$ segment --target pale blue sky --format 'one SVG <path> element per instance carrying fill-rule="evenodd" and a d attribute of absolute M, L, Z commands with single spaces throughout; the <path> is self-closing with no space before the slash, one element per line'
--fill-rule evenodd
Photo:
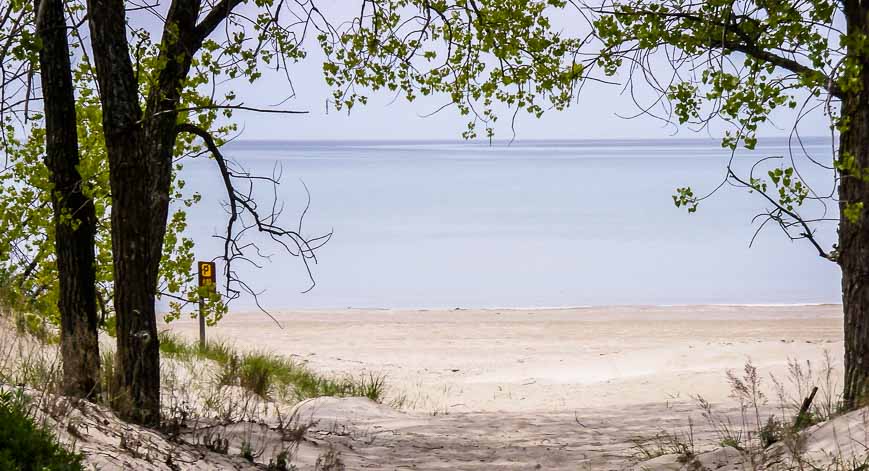
<path fill-rule="evenodd" d="M 246 113 L 238 113 L 235 118 L 244 128 L 241 139 L 348 139 L 460 139 L 467 121 L 453 109 L 447 109 L 432 117 L 422 118 L 445 103 L 441 97 L 431 97 L 411 103 L 387 93 L 374 94 L 368 106 L 355 109 L 351 115 L 331 109 L 327 113 L 326 104 L 331 94 L 322 77 L 321 70 L 323 58 L 314 41 L 309 41 L 308 57 L 290 69 L 296 98 L 282 105 L 287 108 L 310 111 L 309 115 L 293 116 Z M 675 129 L 649 117 L 627 120 L 616 115 L 634 115 L 637 109 L 629 96 L 620 96 L 621 87 L 591 83 L 586 86 L 578 100 L 569 110 L 562 112 L 550 111 L 540 119 L 521 114 L 517 120 L 517 139 L 663 138 L 671 136 Z M 283 73 L 266 73 L 263 79 L 252 86 L 241 81 L 234 84 L 240 98 L 246 105 L 259 106 L 274 105 L 287 96 L 289 88 Z M 317 5 L 331 18 L 350 17 L 358 12 L 357 2 L 345 0 L 321 0 Z M 803 121 L 799 131 L 805 135 L 828 135 L 828 124 L 822 113 L 818 112 Z M 780 129 L 769 125 L 761 131 L 762 136 L 786 136 L 793 123 L 793 114 L 790 110 L 774 115 Z M 566 32 L 583 22 L 579 17 L 573 18 L 569 12 L 556 20 Z M 718 124 L 700 136 L 685 129 L 679 132 L 679 137 L 720 136 L 724 128 Z M 510 138 L 509 113 L 505 111 L 501 117 L 497 138 Z"/>
<path fill-rule="evenodd" d="M 375 93 L 367 106 L 354 109 L 350 114 L 325 108 L 330 92 L 320 73 L 322 60 L 319 54 L 312 52 L 306 60 L 294 66 L 291 71 L 296 98 L 286 103 L 285 108 L 309 111 L 308 115 L 294 116 L 250 113 L 239 113 L 234 117 L 244 129 L 241 139 L 351 139 L 460 139 L 467 122 L 455 109 L 448 108 L 433 116 L 423 117 L 442 105 L 445 101 L 433 96 L 410 103 L 404 99 L 385 92 Z M 541 118 L 520 114 L 516 125 L 517 139 L 665 138 L 671 136 L 675 129 L 649 117 L 626 119 L 618 117 L 636 114 L 636 107 L 628 96 L 620 95 L 621 87 L 589 83 L 576 102 L 566 111 L 549 111 Z M 287 95 L 288 87 L 284 75 L 268 74 L 253 86 L 238 83 L 239 98 L 249 105 L 263 106 L 275 104 Z M 803 135 L 822 136 L 828 133 L 828 122 L 821 112 L 816 112 L 801 122 L 800 131 Z M 763 136 L 787 136 L 793 121 L 793 113 L 789 111 L 773 115 L 779 127 L 770 125 L 761 131 Z M 719 137 L 725 128 L 722 123 L 704 133 L 695 133 L 686 128 L 680 130 L 677 137 Z M 495 137 L 510 138 L 509 113 L 504 112 Z"/>

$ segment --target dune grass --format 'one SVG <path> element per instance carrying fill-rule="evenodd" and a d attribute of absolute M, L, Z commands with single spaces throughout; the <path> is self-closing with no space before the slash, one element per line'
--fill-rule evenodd
<path fill-rule="evenodd" d="M 298 400 L 324 396 L 351 397 L 366 397 L 377 402 L 383 402 L 386 387 L 385 378 L 381 375 L 372 374 L 335 378 L 319 375 L 304 365 L 289 358 L 266 352 L 240 352 L 226 341 L 209 341 L 201 348 L 198 343 L 189 342 L 170 332 L 161 332 L 159 338 L 161 351 L 164 356 L 186 360 L 194 358 L 212 360 L 219 365 L 218 380 L 221 385 L 238 385 L 251 392 L 265 398 L 276 392 Z"/>

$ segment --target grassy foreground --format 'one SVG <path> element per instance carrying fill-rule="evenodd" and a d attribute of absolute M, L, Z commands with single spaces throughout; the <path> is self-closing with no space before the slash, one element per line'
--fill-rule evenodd
<path fill-rule="evenodd" d="M 210 341 L 201 347 L 196 343 L 188 342 L 176 335 L 169 332 L 162 332 L 159 337 L 161 353 L 167 357 L 183 360 L 199 359 L 213 361 L 219 366 L 218 381 L 223 386 L 239 386 L 261 397 L 265 398 L 276 392 L 284 394 L 297 400 L 325 396 L 352 397 L 366 397 L 377 402 L 383 402 L 385 390 L 385 378 L 379 375 L 371 374 L 354 377 L 332 378 L 318 375 L 304 365 L 282 356 L 264 352 L 240 352 L 226 341 Z"/>
<path fill-rule="evenodd" d="M 312 425 L 293 413 L 295 404 L 301 400 L 323 396 L 364 397 L 383 403 L 386 390 L 384 376 L 369 373 L 331 376 L 318 374 L 302 363 L 287 357 L 265 352 L 245 352 L 224 341 L 211 341 L 202 347 L 169 332 L 160 333 L 162 405 L 162 424 L 155 430 L 139 430 L 115 420 L 94 419 L 95 407 L 112 408 L 125 402 L 124 394 L 116 389 L 114 378 L 116 358 L 113 348 L 102 350 L 101 392 L 96 406 L 62 396 L 62 363 L 57 342 L 57 329 L 35 316 L 25 316 L 3 308 L 0 302 L 0 470 L 79 470 L 101 456 L 119 457 L 134 463 L 170 462 L 175 470 L 176 458 L 189 460 L 180 449 L 194 450 L 196 457 L 204 451 L 212 454 L 205 462 L 210 466 L 242 457 L 244 463 L 276 470 L 294 469 L 291 463 L 307 428 Z M 87 456 L 76 453 L 77 443 L 90 427 L 112 437 L 119 436 L 119 441 L 90 442 L 91 450 Z M 330 463 L 341 465 L 340 454 L 330 446 L 323 454 Z M 264 441 L 269 433 L 283 435 L 281 440 L 268 446 Z M 143 451 L 153 439 L 164 445 Z M 259 427 L 267 423 L 269 428 L 263 433 Z M 343 469 L 330 465 L 321 469 Z"/>

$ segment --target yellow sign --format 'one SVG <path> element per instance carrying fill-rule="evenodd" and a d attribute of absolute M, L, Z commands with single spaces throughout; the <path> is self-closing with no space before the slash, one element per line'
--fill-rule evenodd
<path fill-rule="evenodd" d="M 216 280 L 216 270 L 214 262 L 204 262 L 200 261 L 198 263 L 199 285 L 201 286 L 214 285 Z"/>

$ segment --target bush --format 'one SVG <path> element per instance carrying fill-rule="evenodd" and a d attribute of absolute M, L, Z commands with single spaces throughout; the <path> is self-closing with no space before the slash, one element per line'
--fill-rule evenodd
<path fill-rule="evenodd" d="M 23 393 L 19 392 L 0 391 L 0 469 L 14 471 L 48 470 L 55 471 L 74 471 L 83 470 L 82 459 L 80 455 L 71 452 L 63 448 L 49 431 L 35 424 L 27 413 L 27 401 Z"/>

